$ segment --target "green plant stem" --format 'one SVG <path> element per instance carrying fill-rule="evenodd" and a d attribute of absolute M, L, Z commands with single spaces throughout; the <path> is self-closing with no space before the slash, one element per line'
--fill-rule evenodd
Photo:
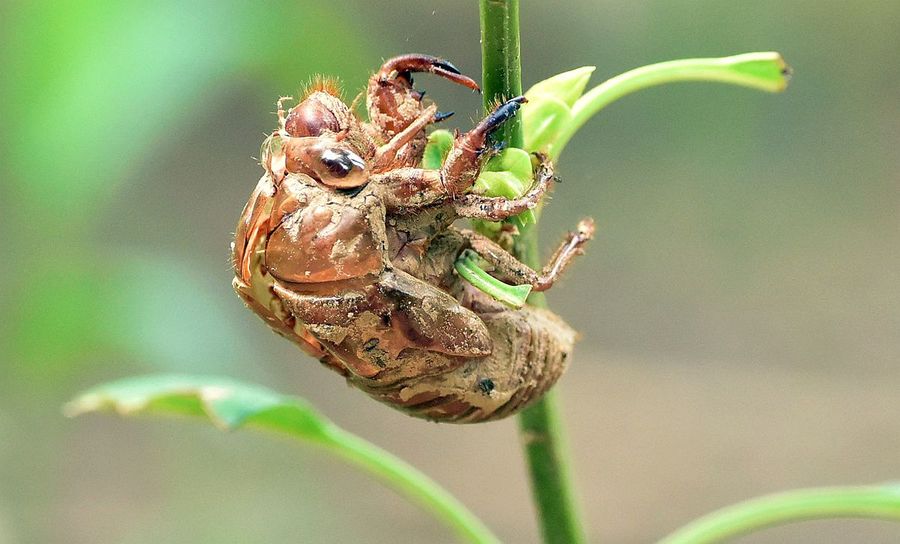
<path fill-rule="evenodd" d="M 489 110 L 499 102 L 522 95 L 521 67 L 519 29 L 519 0 L 480 0 L 480 18 L 482 57 L 482 88 L 484 95 L 485 108 Z M 521 148 L 523 144 L 521 121 L 517 116 L 504 123 L 494 134 L 495 140 L 506 142 L 509 147 Z"/>
<path fill-rule="evenodd" d="M 544 541 L 549 544 L 576 544 L 587 542 L 574 496 L 569 468 L 568 453 L 559 412 L 556 392 L 551 390 L 540 400 L 519 415 L 520 434 L 527 457 L 532 480 L 533 493 L 539 510 Z"/>
<path fill-rule="evenodd" d="M 559 418 L 556 395 L 551 392 L 519 415 L 519 425 L 532 480 L 532 488 L 539 516 L 544 542 L 552 544 L 577 544 L 585 541 L 583 530 L 575 504 L 569 470 L 570 466 L 562 433 L 562 423 Z M 480 0 L 484 101 L 487 110 L 500 100 L 522 94 L 519 36 L 518 0 Z M 541 267 L 534 224 L 521 228 L 513 249 L 514 254 L 523 262 L 536 269 Z M 522 147 L 523 137 L 520 122 L 516 118 L 495 135 L 512 147 Z M 529 297 L 529 304 L 541 307 L 547 307 L 543 294 L 536 293 Z"/>
<path fill-rule="evenodd" d="M 718 82 L 748 87 L 771 92 L 779 92 L 785 89 L 789 74 L 789 69 L 779 54 L 774 52 L 757 52 L 718 58 L 707 58 L 685 59 L 658 63 L 634 69 L 612 78 L 595 87 L 577 100 L 572 109 L 573 118 L 560 133 L 553 147 L 552 156 L 555 160 L 570 139 L 590 118 L 612 102 L 636 91 L 667 83 L 691 81 Z"/>
<path fill-rule="evenodd" d="M 802 489 L 760 497 L 718 510 L 696 520 L 661 540 L 658 544 L 709 544 L 734 538 L 757 530 L 776 525 L 805 520 L 844 517 L 895 520 L 900 521 L 900 486 L 896 485 L 841 487 Z"/>
<path fill-rule="evenodd" d="M 455 498 L 427 476 L 401 459 L 362 439 L 335 426 L 331 426 L 326 433 L 327 438 L 318 442 L 336 455 L 378 477 L 391 486 L 428 510 L 437 518 L 452 528 L 467 542 L 478 544 L 499 544 L 500 542 L 483 523 Z"/>

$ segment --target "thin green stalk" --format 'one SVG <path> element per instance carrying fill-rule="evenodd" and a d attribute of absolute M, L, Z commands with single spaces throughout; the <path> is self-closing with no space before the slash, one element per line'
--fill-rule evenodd
<path fill-rule="evenodd" d="M 521 66 L 519 32 L 519 0 L 480 0 L 480 16 L 482 59 L 482 87 L 486 109 L 490 109 L 499 102 L 522 95 Z M 521 148 L 523 144 L 523 134 L 520 120 L 517 116 L 505 123 L 494 135 L 495 140 L 506 142 L 509 147 Z"/>
<path fill-rule="evenodd" d="M 900 521 L 900 486 L 896 485 L 841 487 L 802 489 L 760 497 L 718 510 L 698 519 L 661 540 L 658 544 L 710 544 L 727 540 L 764 528 L 796 521 L 844 517 L 882 519 Z"/>
<path fill-rule="evenodd" d="M 749 87 L 771 92 L 779 92 L 785 89 L 790 70 L 779 54 L 774 52 L 757 52 L 718 58 L 701 58 L 670 61 L 645 66 L 623 73 L 600 84 L 579 98 L 572 108 L 573 118 L 560 133 L 553 147 L 553 159 L 557 158 L 571 137 L 595 114 L 614 101 L 636 91 L 663 84 L 688 81 L 720 82 Z"/>
<path fill-rule="evenodd" d="M 454 497 L 433 480 L 404 461 L 369 442 L 337 427 L 333 426 L 326 431 L 327 438 L 319 443 L 338 456 L 376 476 L 392 487 L 431 512 L 434 516 L 455 530 L 463 540 L 476 544 L 500 544 L 500 542 L 482 522 Z"/>
<path fill-rule="evenodd" d="M 533 491 L 540 514 L 543 537 L 546 544 L 578 544 L 587 542 L 579 511 L 575 502 L 570 472 L 570 463 L 555 391 L 551 391 L 519 415 L 520 433 L 526 453 L 531 474 Z"/>
<path fill-rule="evenodd" d="M 577 544 L 585 541 L 584 532 L 575 504 L 569 471 L 570 465 L 565 447 L 555 394 L 551 393 L 524 411 L 519 417 L 520 430 L 531 475 L 533 493 L 538 511 L 544 541 L 549 544 Z M 480 0 L 484 100 L 487 110 L 500 100 L 522 94 L 520 51 L 519 44 L 519 0 Z M 541 267 L 534 224 L 522 228 L 514 246 L 514 253 L 520 260 L 536 269 Z M 512 147 L 520 147 L 524 144 L 520 121 L 516 118 L 495 135 Z M 547 307 L 543 294 L 536 293 L 529 296 L 529 303 L 536 306 Z"/>

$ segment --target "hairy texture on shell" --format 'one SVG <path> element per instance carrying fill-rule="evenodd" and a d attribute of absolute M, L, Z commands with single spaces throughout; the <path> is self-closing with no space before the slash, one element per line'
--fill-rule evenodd
<path fill-rule="evenodd" d="M 328 75 L 316 74 L 304 87 L 299 94 L 304 99 L 315 92 L 323 92 L 338 98 L 342 98 L 342 87 L 339 79 Z"/>

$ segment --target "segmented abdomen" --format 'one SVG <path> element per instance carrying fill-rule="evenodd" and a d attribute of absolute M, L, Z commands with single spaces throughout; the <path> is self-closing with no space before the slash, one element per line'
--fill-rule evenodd
<path fill-rule="evenodd" d="M 415 416 L 438 421 L 469 423 L 502 418 L 515 413 L 544 394 L 564 372 L 577 334 L 556 315 L 549 311 L 531 307 L 519 309 L 509 309 L 481 316 L 491 334 L 494 349 L 489 356 L 468 359 L 458 367 L 440 374 L 405 378 L 391 383 L 350 377 L 352 383 L 378 400 L 392 405 Z"/>

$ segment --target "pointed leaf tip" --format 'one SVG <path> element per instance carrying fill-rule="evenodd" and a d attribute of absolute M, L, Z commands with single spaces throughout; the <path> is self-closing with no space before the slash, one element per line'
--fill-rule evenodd
<path fill-rule="evenodd" d="M 792 70 L 780 53 L 776 52 L 756 52 L 736 55 L 722 59 L 722 64 L 731 68 L 736 73 L 746 77 L 745 82 L 738 82 L 748 86 L 771 92 L 779 92 L 785 90 L 791 78 Z"/>
<path fill-rule="evenodd" d="M 533 85 L 524 95 L 530 100 L 538 100 L 542 96 L 549 96 L 561 101 L 571 107 L 583 93 L 590 78 L 596 67 L 592 66 L 585 66 L 558 74 Z"/>

